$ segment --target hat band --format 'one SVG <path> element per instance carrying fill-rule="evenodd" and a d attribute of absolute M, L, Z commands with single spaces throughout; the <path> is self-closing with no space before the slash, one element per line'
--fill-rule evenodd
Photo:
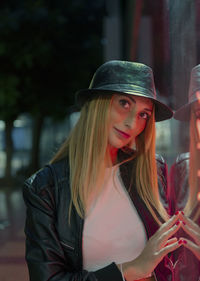
<path fill-rule="evenodd" d="M 156 93 L 152 91 L 137 85 L 129 84 L 108 84 L 104 85 L 96 87 L 91 87 L 90 90 L 108 90 L 114 92 L 120 92 L 130 94 L 135 94 L 140 95 L 145 97 L 150 98 L 156 99 Z"/>

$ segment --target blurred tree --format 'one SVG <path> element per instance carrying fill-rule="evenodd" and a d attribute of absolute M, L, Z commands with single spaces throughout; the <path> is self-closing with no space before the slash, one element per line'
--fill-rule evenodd
<path fill-rule="evenodd" d="M 79 1 L 62 1 L 28 0 L 19 0 L 17 5 L 15 1 L 4 2 L 0 4 L 0 66 L 0 118 L 6 122 L 6 152 L 7 156 L 6 175 L 7 179 L 11 177 L 11 163 L 13 147 L 11 134 L 12 130 L 13 122 L 20 113 L 29 112 L 34 118 L 32 151 L 31 156 L 31 172 L 35 171 L 39 166 L 39 148 L 41 131 L 44 118 L 50 116 L 55 119 L 63 119 L 66 115 L 67 107 L 74 103 L 74 95 L 75 91 L 88 86 L 88 82 L 91 78 L 93 72 L 102 61 L 102 56 L 101 35 L 103 8 L 102 1 L 97 1 L 95 4 L 90 1 L 77 0 Z"/>

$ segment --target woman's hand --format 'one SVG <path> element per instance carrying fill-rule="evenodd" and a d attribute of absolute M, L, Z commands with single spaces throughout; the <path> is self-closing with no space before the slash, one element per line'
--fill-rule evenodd
<path fill-rule="evenodd" d="M 184 238 L 181 238 L 178 240 L 182 239 L 184 242 L 184 246 L 193 252 L 193 253 L 200 261 L 200 227 L 189 218 L 182 213 L 180 214 L 180 218 L 183 222 L 182 227 L 185 232 L 191 237 L 192 237 L 194 241 Z"/>
<path fill-rule="evenodd" d="M 155 234 L 149 239 L 144 249 L 140 255 L 134 260 L 123 264 L 122 267 L 125 278 L 128 281 L 136 280 L 144 278 L 150 275 L 155 268 L 163 258 L 166 255 L 170 252 L 173 251 L 182 245 L 183 240 L 177 240 L 177 238 L 169 238 L 175 234 L 182 225 L 182 221 L 179 221 L 180 217 L 180 212 L 173 216 L 159 228 Z"/>

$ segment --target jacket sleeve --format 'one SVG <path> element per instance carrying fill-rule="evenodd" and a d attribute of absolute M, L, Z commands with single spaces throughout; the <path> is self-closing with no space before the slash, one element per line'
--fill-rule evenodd
<path fill-rule="evenodd" d="M 70 259 L 68 260 L 60 243 L 56 229 L 56 217 L 55 204 L 53 190 L 54 188 L 53 181 L 48 168 L 45 168 L 26 181 L 23 188 L 23 196 L 27 209 L 25 229 L 26 241 L 26 260 L 28 265 L 30 281 L 99 281 L 108 281 L 113 280 L 118 281 L 122 281 L 122 276 L 114 262 L 106 267 L 95 272 L 89 272 L 81 268 L 77 269 L 77 266 Z"/>
<path fill-rule="evenodd" d="M 168 212 L 169 212 L 169 208 L 168 193 L 168 167 L 164 159 L 161 155 L 157 154 L 156 155 L 157 170 L 158 176 L 158 182 L 159 194 L 160 200 L 163 206 L 166 210 Z"/>

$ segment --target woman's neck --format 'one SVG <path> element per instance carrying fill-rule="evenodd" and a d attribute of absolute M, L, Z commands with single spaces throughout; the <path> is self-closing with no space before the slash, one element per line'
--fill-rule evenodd
<path fill-rule="evenodd" d="M 118 164 L 117 163 L 117 158 L 118 148 L 113 147 L 109 147 L 110 158 L 112 163 L 112 165 Z"/>

